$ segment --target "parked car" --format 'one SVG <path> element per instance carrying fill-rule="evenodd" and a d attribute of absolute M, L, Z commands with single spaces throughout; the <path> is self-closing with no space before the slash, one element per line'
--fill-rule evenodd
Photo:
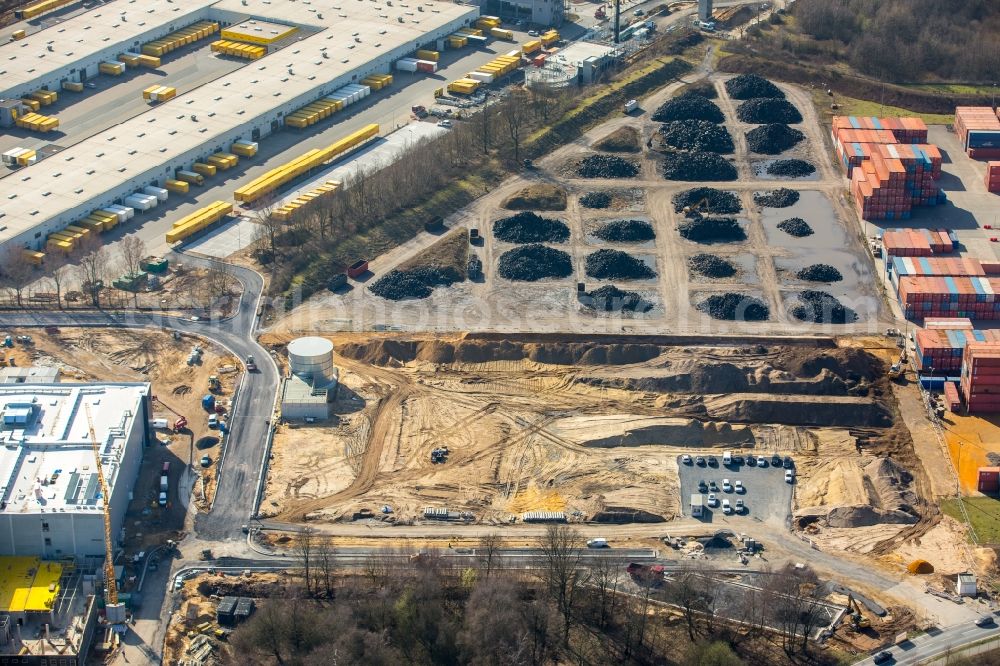
<path fill-rule="evenodd" d="M 767 459 L 763 456 L 758 456 L 756 462 L 757 466 L 763 468 L 767 467 L 768 465 Z"/>
<path fill-rule="evenodd" d="M 714 468 L 718 467 L 719 464 L 717 458 L 714 456 L 708 456 L 707 459 L 707 463 L 709 467 L 713 467 Z"/>
<path fill-rule="evenodd" d="M 698 483 L 698 490 L 701 492 L 708 492 L 708 487 L 705 481 L 701 479 Z"/>
<path fill-rule="evenodd" d="M 783 467 L 786 469 L 790 469 L 794 468 L 794 462 L 792 458 L 788 456 L 786 456 L 783 461 Z"/>
<path fill-rule="evenodd" d="M 161 507 L 165 507 L 167 503 L 167 493 L 164 491 L 160 491 L 158 499 L 158 505 Z"/>
<path fill-rule="evenodd" d="M 778 467 L 782 466 L 782 459 L 780 455 L 774 454 L 771 459 L 771 466 Z"/>
<path fill-rule="evenodd" d="M 439 127 L 446 128 L 451 128 L 453 125 L 451 121 L 452 120 L 444 119 L 437 123 L 438 128 Z"/>
<path fill-rule="evenodd" d="M 539 36 L 539 32 L 535 30 L 529 30 L 527 34 L 531 37 L 537 37 Z"/>
<path fill-rule="evenodd" d="M 729 479 L 727 478 L 722 480 L 723 481 L 722 485 L 724 492 L 732 492 L 733 488 Z"/>
<path fill-rule="evenodd" d="M 876 664 L 882 664 L 894 658 L 891 652 L 883 650 L 872 657 L 873 662 Z"/>
<path fill-rule="evenodd" d="M 737 499 L 735 503 L 735 513 L 741 514 L 744 512 L 745 506 L 743 499 Z"/>
<path fill-rule="evenodd" d="M 681 460 L 682 464 L 689 465 L 691 465 L 693 461 L 692 460 L 691 456 L 687 454 L 685 454 L 681 456 Z"/>
<path fill-rule="evenodd" d="M 709 489 L 712 491 L 718 491 L 718 486 L 715 480 L 711 480 L 710 482 L 709 480 Z"/>
<path fill-rule="evenodd" d="M 793 470 L 789 469 L 790 470 L 785 470 L 784 477 L 785 482 L 790 484 L 794 483 L 795 474 Z"/>
<path fill-rule="evenodd" d="M 702 467 L 706 466 L 706 461 L 704 457 L 702 456 L 697 456 L 695 461 L 697 465 Z"/>
<path fill-rule="evenodd" d="M 719 502 L 717 495 L 714 493 L 709 493 L 707 500 L 707 505 L 710 507 L 714 507 L 718 506 Z"/>
<path fill-rule="evenodd" d="M 210 456 L 206 455 L 205 455 L 201 457 L 200 462 L 201 467 L 205 468 L 210 466 L 212 461 L 211 460 Z"/>
<path fill-rule="evenodd" d="M 982 615 L 976 619 L 975 624 L 980 627 L 985 627 L 992 626 L 995 622 L 993 615 Z"/>
<path fill-rule="evenodd" d="M 732 514 L 732 507 L 729 499 L 722 499 L 722 510 L 724 514 L 728 515 Z"/>
<path fill-rule="evenodd" d="M 735 480 L 734 485 L 734 492 L 741 494 L 745 492 L 745 488 L 743 485 L 741 480 Z"/>
<path fill-rule="evenodd" d="M 603 538 L 595 538 L 587 541 L 586 544 L 588 548 L 608 548 L 609 546 L 607 539 Z"/>
<path fill-rule="evenodd" d="M 752 456 L 748 456 L 746 460 L 747 465 L 750 466 L 756 466 L 757 460 L 756 458 Z"/>

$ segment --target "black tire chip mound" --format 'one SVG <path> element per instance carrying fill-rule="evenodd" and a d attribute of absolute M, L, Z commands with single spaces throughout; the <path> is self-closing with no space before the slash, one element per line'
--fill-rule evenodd
<path fill-rule="evenodd" d="M 799 159 L 784 159 L 782 160 L 777 160 L 768 165 L 766 171 L 768 175 L 786 177 L 803 177 L 811 175 L 816 172 L 816 167 L 811 163 L 807 161 Z"/>
<path fill-rule="evenodd" d="M 585 292 L 579 299 L 583 306 L 598 311 L 623 311 L 644 313 L 654 308 L 653 304 L 643 298 L 639 293 L 622 290 L 613 285 L 605 285 L 589 292 Z"/>
<path fill-rule="evenodd" d="M 689 258 L 688 265 L 692 272 L 706 277 L 715 278 L 722 278 L 731 277 L 737 273 L 737 268 L 732 262 L 712 254 L 700 253 Z"/>
<path fill-rule="evenodd" d="M 737 109 L 737 116 L 742 122 L 754 124 L 781 123 L 789 123 L 794 124 L 802 122 L 802 116 L 796 107 L 786 100 L 779 98 L 753 98 L 742 103 Z"/>
<path fill-rule="evenodd" d="M 744 228 L 733 218 L 710 218 L 701 217 L 693 219 L 685 220 L 678 225 L 678 230 L 681 236 L 690 241 L 705 243 L 722 242 L 722 243 L 743 241 L 747 238 Z"/>
<path fill-rule="evenodd" d="M 656 277 L 656 272 L 641 260 L 620 250 L 602 249 L 588 255 L 585 262 L 585 269 L 586 275 L 595 279 L 648 279 Z"/>
<path fill-rule="evenodd" d="M 612 202 L 612 197 L 609 193 L 603 192 L 588 192 L 580 197 L 579 202 L 583 207 L 591 209 L 604 209 L 609 207 Z"/>
<path fill-rule="evenodd" d="M 800 131 L 792 128 L 782 123 L 770 123 L 746 132 L 746 136 L 748 148 L 753 152 L 761 154 L 776 155 L 790 149 L 803 140 L 805 135 Z"/>
<path fill-rule="evenodd" d="M 756 297 L 738 293 L 725 293 L 727 294 L 712 295 L 697 305 L 697 309 L 716 319 L 736 321 L 765 321 L 769 319 L 770 314 L 768 305 Z"/>
<path fill-rule="evenodd" d="M 583 178 L 628 178 L 636 176 L 639 172 L 639 167 L 636 162 L 612 155 L 589 155 L 580 162 L 577 171 L 578 175 Z"/>
<path fill-rule="evenodd" d="M 798 294 L 799 304 L 790 309 L 790 314 L 795 318 L 804 322 L 822 324 L 843 324 L 855 322 L 858 318 L 857 313 L 851 309 L 843 305 L 837 298 L 826 292 L 813 290 L 808 290 Z"/>
<path fill-rule="evenodd" d="M 716 104 L 707 98 L 697 94 L 690 93 L 669 100 L 658 108 L 651 117 L 654 122 L 668 122 L 682 120 L 702 120 L 714 123 L 723 123 L 725 119 L 724 114 Z"/>
<path fill-rule="evenodd" d="M 735 193 L 708 187 L 697 187 L 677 193 L 672 198 L 675 212 L 680 212 L 687 207 L 693 207 L 703 213 L 716 214 L 736 214 L 741 212 L 742 208 L 739 198 Z"/>
<path fill-rule="evenodd" d="M 784 98 L 785 94 L 774 84 L 768 80 L 756 74 L 746 73 L 732 78 L 725 83 L 726 91 L 732 99 L 744 100 L 754 98 Z"/>
<path fill-rule="evenodd" d="M 606 223 L 594 231 L 594 235 L 602 240 L 616 242 L 641 242 L 655 239 L 655 231 L 650 223 L 642 220 L 622 219 L 624 220 L 614 220 Z"/>
<path fill-rule="evenodd" d="M 813 234 L 814 232 L 809 224 L 801 218 L 797 217 L 793 217 L 785 220 L 777 224 L 778 229 L 795 237 L 805 237 Z"/>
<path fill-rule="evenodd" d="M 533 212 L 522 212 L 511 216 L 497 220 L 493 224 L 493 234 L 499 240 L 511 243 L 564 242 L 569 239 L 570 233 L 569 227 L 561 221 L 542 217 Z"/>
<path fill-rule="evenodd" d="M 755 192 L 753 196 L 754 202 L 760 206 L 772 208 L 784 208 L 792 206 L 798 202 L 800 195 L 798 191 L 785 188 L 780 188 L 767 192 Z"/>
<path fill-rule="evenodd" d="M 400 300 L 408 298 L 424 299 L 430 296 L 436 286 L 448 286 L 462 279 L 451 271 L 443 271 L 436 268 L 420 267 L 407 270 L 393 270 L 377 280 L 370 286 L 370 291 L 374 294 L 388 300 Z"/>
<path fill-rule="evenodd" d="M 515 248 L 504 253 L 500 257 L 498 263 L 498 274 L 505 279 L 531 282 L 550 277 L 565 278 L 572 274 L 572 263 L 569 253 L 539 244 L 530 244 Z"/>
<path fill-rule="evenodd" d="M 734 149 L 733 139 L 725 126 L 702 120 L 687 119 L 687 120 L 672 121 L 663 125 L 659 131 L 662 140 L 665 145 L 678 150 L 707 151 L 717 153 L 732 153 Z"/>
<path fill-rule="evenodd" d="M 662 164 L 662 172 L 665 179 L 673 181 L 700 181 L 715 182 L 736 180 L 738 175 L 736 167 L 730 162 L 718 154 L 709 152 L 686 152 L 666 155 Z"/>
<path fill-rule="evenodd" d="M 808 281 L 829 283 L 843 281 L 843 274 L 835 267 L 825 264 L 814 264 L 797 271 L 796 276 L 800 279 Z"/>

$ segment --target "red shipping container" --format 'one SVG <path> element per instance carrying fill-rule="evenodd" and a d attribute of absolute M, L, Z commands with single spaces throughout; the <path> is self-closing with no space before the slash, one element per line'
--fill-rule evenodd
<path fill-rule="evenodd" d="M 995 494 L 1000 490 L 1000 467 L 980 467 L 978 471 L 978 477 L 977 490 L 982 493 Z"/>

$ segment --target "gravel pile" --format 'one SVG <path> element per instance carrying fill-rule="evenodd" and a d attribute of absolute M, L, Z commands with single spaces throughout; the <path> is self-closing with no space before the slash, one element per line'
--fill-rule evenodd
<path fill-rule="evenodd" d="M 650 223 L 642 220 L 632 220 L 625 219 L 611 221 L 604 224 L 594 232 L 595 236 L 605 241 L 622 242 L 641 242 L 655 239 L 655 231 Z"/>
<path fill-rule="evenodd" d="M 588 192 L 580 197 L 579 202 L 583 207 L 593 209 L 604 209 L 609 207 L 612 201 L 612 197 L 609 193 L 603 192 Z"/>
<path fill-rule="evenodd" d="M 737 116 L 742 122 L 755 124 L 778 123 L 802 123 L 802 117 L 796 107 L 786 100 L 778 98 L 753 98 L 742 103 L 737 109 Z"/>
<path fill-rule="evenodd" d="M 746 132 L 747 145 L 751 151 L 760 154 L 777 155 L 793 147 L 804 139 L 804 134 L 800 131 L 781 123 L 770 123 Z"/>
<path fill-rule="evenodd" d="M 697 309 L 716 319 L 739 321 L 765 321 L 769 319 L 769 309 L 766 303 L 757 298 L 745 294 L 735 293 L 727 293 L 719 295 L 712 295 L 697 305 Z"/>
<path fill-rule="evenodd" d="M 636 176 L 639 171 L 638 164 L 630 160 L 610 155 L 590 155 L 582 160 L 578 167 L 577 172 L 580 177 L 587 178 L 627 178 Z"/>
<path fill-rule="evenodd" d="M 800 195 L 798 191 L 785 188 L 780 188 L 767 192 L 755 192 L 753 196 L 754 202 L 758 205 L 771 208 L 783 208 L 791 206 L 798 202 Z"/>
<path fill-rule="evenodd" d="M 583 306 L 594 310 L 605 311 L 626 311 L 643 313 L 653 309 L 653 304 L 643 299 L 640 293 L 622 290 L 612 285 L 607 285 L 586 293 L 580 297 L 580 301 Z"/>
<path fill-rule="evenodd" d="M 531 282 L 550 277 L 564 278 L 569 276 L 572 272 L 572 263 L 568 253 L 539 244 L 530 244 L 515 248 L 504 253 L 500 257 L 498 263 L 498 274 L 505 279 Z"/>
<path fill-rule="evenodd" d="M 500 219 L 493 223 L 493 234 L 499 240 L 512 243 L 564 242 L 570 237 L 570 231 L 567 225 L 559 220 L 544 218 L 532 212 L 521 212 L 509 217 Z"/>
<path fill-rule="evenodd" d="M 802 177 L 812 175 L 816 170 L 815 166 L 807 161 L 799 159 L 786 159 L 782 160 L 776 160 L 767 166 L 767 174 L 772 176 L 793 177 Z"/>
<path fill-rule="evenodd" d="M 712 254 L 700 253 L 689 258 L 688 263 L 690 270 L 694 273 L 713 278 L 723 278 L 730 277 L 736 274 L 737 270 L 736 266 L 727 260 Z"/>
<path fill-rule="evenodd" d="M 805 237 L 813 234 L 814 232 L 808 223 L 801 218 L 793 217 L 778 223 L 777 228 L 795 237 Z"/>
<path fill-rule="evenodd" d="M 662 164 L 662 172 L 665 179 L 675 181 L 732 181 L 737 179 L 737 169 L 733 164 L 716 153 L 704 152 L 686 152 L 684 153 L 674 153 L 666 155 Z"/>
<path fill-rule="evenodd" d="M 703 96 L 691 93 L 669 100 L 658 108 L 652 116 L 652 120 L 658 122 L 668 122 L 680 120 L 702 120 L 714 123 L 721 123 L 725 120 L 724 115 L 720 109 L 715 103 Z"/>
<path fill-rule="evenodd" d="M 641 260 L 620 250 L 602 249 L 587 256 L 585 263 L 585 271 L 588 276 L 597 279 L 647 279 L 656 277 L 656 272 Z"/>
<path fill-rule="evenodd" d="M 717 242 L 734 242 L 746 240 L 746 232 L 734 218 L 711 218 L 699 217 L 694 219 L 685 220 L 678 225 L 678 230 L 681 236 L 690 241 L 706 243 Z"/>
<path fill-rule="evenodd" d="M 680 150 L 706 151 L 718 153 L 731 153 L 735 150 L 732 138 L 725 126 L 701 120 L 682 120 L 672 121 L 663 125 L 659 131 L 662 140 L 665 145 Z"/>
<path fill-rule="evenodd" d="M 713 82 L 703 79 L 685 86 L 680 91 L 680 96 L 693 94 L 701 96 L 708 99 L 715 99 L 719 96 Z"/>
<path fill-rule="evenodd" d="M 452 272 L 431 268 L 420 267 L 408 270 L 393 270 L 377 280 L 370 287 L 371 292 L 378 296 L 390 300 L 400 300 L 408 298 L 424 299 L 430 296 L 436 286 L 448 286 L 461 279 Z"/>
<path fill-rule="evenodd" d="M 722 214 L 736 214 L 742 210 L 739 197 L 734 193 L 709 187 L 697 187 L 675 194 L 672 198 L 675 212 L 680 212 L 687 207 L 700 207 L 697 209 L 705 213 Z"/>
<path fill-rule="evenodd" d="M 837 268 L 826 264 L 814 264 L 800 270 L 795 274 L 799 279 L 816 282 L 838 282 L 843 280 L 843 276 Z"/>
<path fill-rule="evenodd" d="M 733 99 L 745 100 L 755 98 L 784 98 L 785 94 L 774 84 L 768 80 L 756 74 L 748 73 L 734 77 L 725 83 L 726 90 Z"/>
<path fill-rule="evenodd" d="M 857 320 L 857 313 L 844 305 L 835 297 L 824 291 L 807 290 L 798 295 L 800 304 L 792 308 L 790 312 L 792 316 L 801 321 L 812 323 L 821 323 L 838 324 L 851 323 Z"/>

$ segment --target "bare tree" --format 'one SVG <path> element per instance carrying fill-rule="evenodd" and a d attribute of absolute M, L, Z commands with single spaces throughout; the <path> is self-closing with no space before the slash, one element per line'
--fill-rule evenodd
<path fill-rule="evenodd" d="M 476 550 L 482 564 L 482 570 L 486 578 L 489 578 L 499 556 L 498 552 L 500 549 L 502 541 L 499 533 L 492 532 L 480 538 L 478 546 Z"/>
<path fill-rule="evenodd" d="M 20 249 L 15 249 L 10 252 L 0 268 L 0 278 L 4 287 L 13 294 L 18 308 L 23 307 L 23 297 L 25 291 L 34 278 L 34 268 Z"/>
<path fill-rule="evenodd" d="M 494 113 L 493 109 L 497 102 L 491 103 L 490 95 L 487 92 L 487 98 L 482 110 L 473 116 L 472 122 L 476 127 L 480 141 L 482 154 L 487 156 L 492 145 L 491 134 Z"/>
<path fill-rule="evenodd" d="M 82 256 L 76 270 L 84 291 L 90 295 L 93 306 L 100 309 L 100 293 L 107 275 L 109 260 L 109 251 L 105 245 L 95 245 L 93 249 Z"/>
<path fill-rule="evenodd" d="M 520 150 L 524 132 L 528 123 L 527 105 L 528 101 L 527 94 L 522 91 L 515 91 L 501 107 L 501 116 L 513 153 L 513 160 L 515 164 L 520 164 Z"/>
<path fill-rule="evenodd" d="M 140 273 L 143 260 L 147 254 L 146 244 L 137 236 L 133 234 L 122 238 L 118 245 L 120 261 L 124 270 L 127 275 L 132 276 L 136 275 Z M 133 290 L 133 304 L 137 306 L 138 291 Z"/>
<path fill-rule="evenodd" d="M 306 528 L 298 533 L 295 541 L 294 552 L 297 556 L 303 569 L 303 575 L 306 595 L 311 597 L 312 591 L 312 571 L 314 548 L 316 542 L 316 538 L 311 528 Z"/>
<path fill-rule="evenodd" d="M 591 581 L 597 590 L 597 599 L 599 607 L 598 620 L 600 628 L 605 628 L 611 615 L 613 614 L 619 586 L 621 582 L 621 574 L 625 565 L 620 559 L 611 557 L 602 557 L 590 567 Z"/>
<path fill-rule="evenodd" d="M 260 200 L 249 216 L 257 225 L 254 242 L 265 244 L 273 262 L 277 262 L 277 237 L 282 228 L 282 222 L 277 219 L 274 214 L 277 208 L 277 200 L 272 194 Z"/>
<path fill-rule="evenodd" d="M 49 279 L 52 284 L 56 294 L 57 306 L 62 310 L 62 295 L 63 289 L 66 285 L 70 274 L 70 267 L 64 255 L 59 255 L 52 258 L 49 262 Z"/>
<path fill-rule="evenodd" d="M 549 525 L 540 545 L 544 567 L 542 573 L 551 597 L 563 619 L 563 642 L 568 645 L 569 633 L 578 592 L 586 578 L 581 569 L 583 546 L 583 539 L 577 531 L 565 525 Z"/>
<path fill-rule="evenodd" d="M 333 582 L 334 578 L 335 558 L 336 551 L 328 539 L 319 539 L 315 547 L 316 555 L 315 559 L 320 570 L 320 576 L 322 579 L 324 595 L 328 598 L 332 598 L 334 594 Z M 317 581 L 315 593 L 319 595 L 319 582 Z"/>
<path fill-rule="evenodd" d="M 668 588 L 668 596 L 672 602 L 682 608 L 686 623 L 690 640 L 695 641 L 695 620 L 698 614 L 705 611 L 706 607 L 703 591 L 704 585 L 703 580 L 694 566 L 690 565 L 678 571 L 672 578 Z"/>

